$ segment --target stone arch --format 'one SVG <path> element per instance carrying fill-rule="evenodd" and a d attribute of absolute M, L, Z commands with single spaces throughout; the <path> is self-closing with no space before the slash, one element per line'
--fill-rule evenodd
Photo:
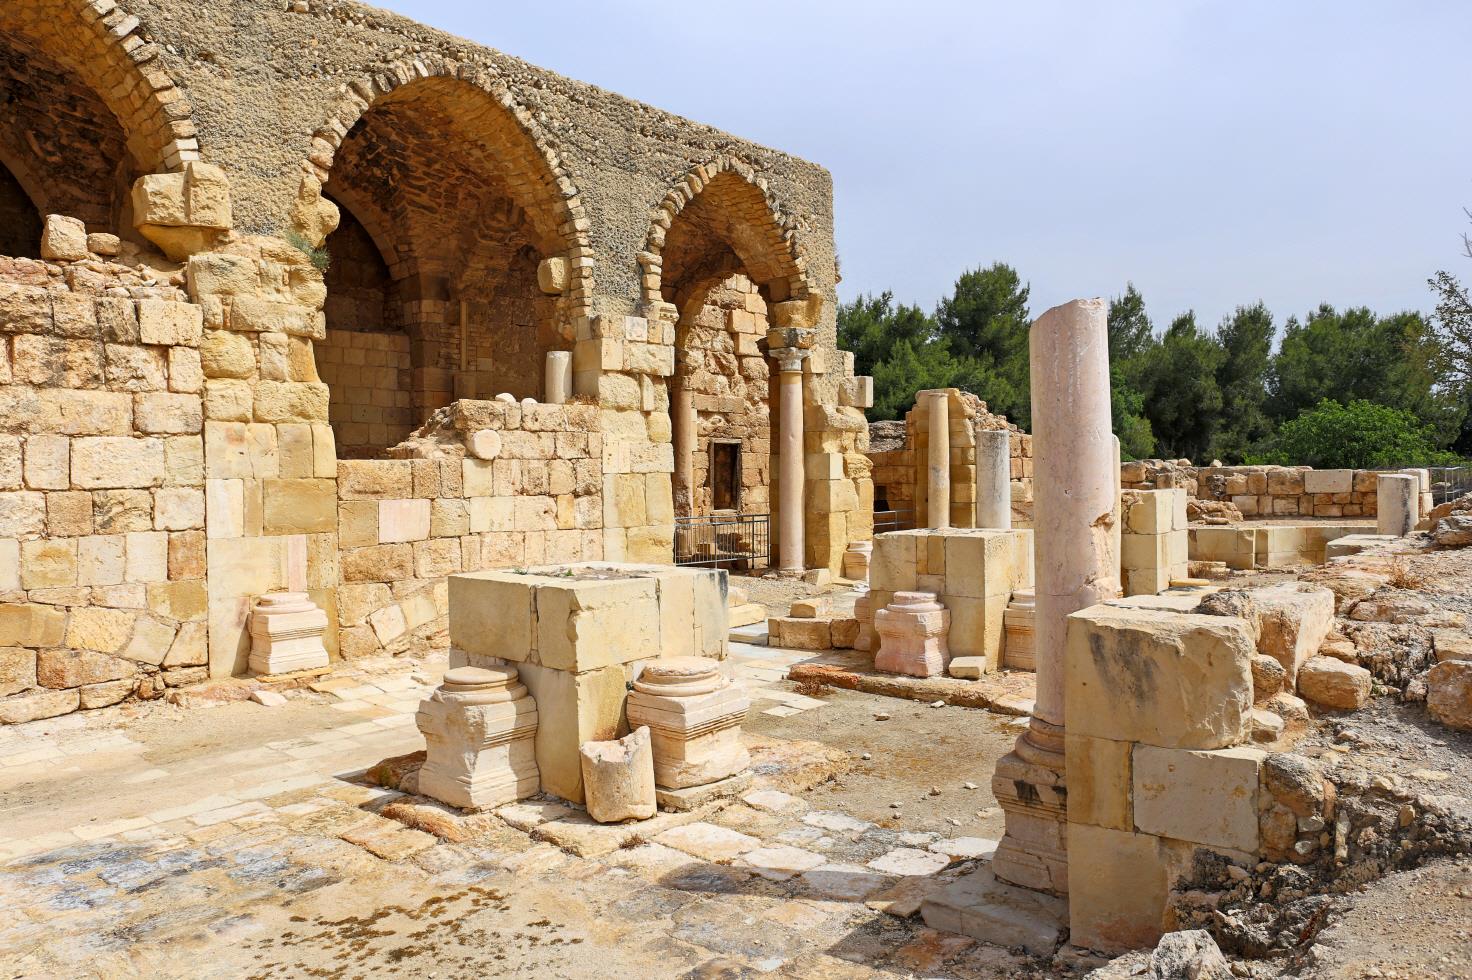
<path fill-rule="evenodd" d="M 415 63 L 351 83 L 314 139 L 305 181 L 321 180 L 323 194 L 339 204 L 343 223 L 328 239 L 328 339 L 317 346 L 319 367 L 334 396 L 333 419 L 346 455 L 370 455 L 397 443 L 433 410 L 458 397 L 489 397 L 506 390 L 517 397 L 540 397 L 546 351 L 572 348 L 577 322 L 590 308 L 592 263 L 587 221 L 580 199 L 546 138 L 493 76 L 446 62 Z M 362 285 L 368 274 L 364 247 L 370 241 L 389 277 L 380 290 L 394 309 L 375 331 L 343 317 L 351 304 L 341 294 L 344 281 Z M 356 367 L 365 358 L 384 362 L 366 385 Z M 569 273 L 559 285 L 549 273 L 552 263 Z M 340 351 L 355 344 L 367 347 L 366 353 Z M 409 377 L 409 390 L 390 379 Z"/>
<path fill-rule="evenodd" d="M 643 302 L 649 310 L 664 301 L 680 305 L 690 290 L 680 288 L 690 269 L 670 270 L 685 257 L 670 253 L 672 232 L 675 236 L 674 249 L 679 250 L 681 217 L 710 225 L 711 236 L 720 239 L 744 271 L 767 292 L 772 301 L 806 298 L 811 288 L 806 276 L 806 262 L 796 244 L 797 221 L 785 213 L 781 205 L 751 165 L 734 156 L 720 155 L 690 171 L 669 189 L 655 209 L 643 250 L 637 256 L 643 271 Z M 696 274 L 705 282 L 719 282 L 718 271 L 702 269 Z M 711 253 L 701 257 L 700 263 L 720 263 L 722 259 Z"/>
<path fill-rule="evenodd" d="M 674 319 L 675 368 L 670 399 L 676 458 L 674 501 L 677 514 L 703 515 L 731 508 L 748 514 L 771 511 L 773 425 L 771 368 L 762 350 L 770 304 L 809 297 L 810 288 L 795 240 L 796 222 L 786 217 L 766 185 L 744 161 L 724 155 L 693 170 L 671 189 L 657 207 L 640 261 L 643 267 L 644 307 L 654 315 Z M 721 486 L 735 483 L 736 491 L 722 499 Z"/>
<path fill-rule="evenodd" d="M 65 213 L 82 219 L 97 230 L 123 231 L 132 179 L 146 173 L 177 171 L 200 156 L 190 104 L 162 64 L 158 48 L 139 35 L 140 21 L 111 0 L 11 0 L 0 6 L 0 100 L 9 108 L 0 122 L 0 160 L 40 213 Z"/>

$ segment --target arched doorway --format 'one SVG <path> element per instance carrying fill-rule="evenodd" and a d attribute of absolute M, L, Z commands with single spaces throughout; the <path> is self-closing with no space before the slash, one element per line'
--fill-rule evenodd
<path fill-rule="evenodd" d="M 325 245 L 332 259 L 327 274 L 327 340 L 317 345 L 319 369 L 331 392 L 333 421 L 340 452 L 348 456 L 373 456 L 400 441 L 434 410 L 459 397 L 490 398 L 504 391 L 519 399 L 542 397 L 545 353 L 573 347 L 573 304 L 566 290 L 543 286 L 538 271 L 544 259 L 565 258 L 572 249 L 566 203 L 553 172 L 516 117 L 478 86 L 452 77 L 419 78 L 381 96 L 352 124 L 336 152 L 324 190 L 342 209 L 342 223 Z"/>

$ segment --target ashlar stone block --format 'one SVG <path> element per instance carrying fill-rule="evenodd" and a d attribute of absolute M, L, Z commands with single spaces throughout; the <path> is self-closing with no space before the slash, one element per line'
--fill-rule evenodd
<path fill-rule="evenodd" d="M 463 666 L 448 671 L 441 686 L 421 704 L 415 719 L 427 743 L 426 760 L 419 773 L 419 791 L 424 795 L 466 810 L 485 810 L 537 794 L 541 783 L 533 745 L 538 724 L 538 707 L 512 666 L 486 668 Z"/>
<path fill-rule="evenodd" d="M 1163 610 L 1100 605 L 1070 615 L 1066 645 L 1066 703 L 1068 731 L 1072 734 L 1175 748 L 1211 749 L 1228 747 L 1242 740 L 1252 703 L 1251 660 L 1257 649 L 1247 622 L 1231 617 L 1184 614 Z"/>
<path fill-rule="evenodd" d="M 1251 853 L 1258 849 L 1258 798 L 1259 770 L 1268 753 L 1258 749 L 1240 747 L 1206 751 L 1174 749 L 1139 744 L 1134 750 L 1132 764 L 1134 824 L 1139 831 L 1152 835 Z"/>

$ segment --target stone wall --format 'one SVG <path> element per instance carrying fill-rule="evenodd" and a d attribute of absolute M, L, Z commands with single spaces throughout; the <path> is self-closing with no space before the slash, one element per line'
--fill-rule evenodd
<path fill-rule="evenodd" d="M 325 338 L 314 347 L 320 379 L 329 387 L 329 417 L 341 458 L 371 458 L 407 438 L 417 424 L 408 379 L 411 368 L 408 336 L 404 333 L 328 329 Z"/>
<path fill-rule="evenodd" d="M 447 607 L 446 576 L 462 572 L 601 559 L 603 546 L 602 441 L 597 408 L 585 405 L 560 406 L 506 401 L 459 401 L 440 411 L 411 440 L 394 450 L 410 459 L 340 461 L 338 519 L 341 583 L 338 593 L 342 656 L 347 658 L 444 647 Z M 640 475 L 634 488 L 618 485 L 625 495 L 646 493 L 646 479 Z"/>
<path fill-rule="evenodd" d="M 1013 526 L 1029 526 L 1032 520 L 1032 438 L 999 416 L 988 412 L 986 404 L 971 394 L 952 389 L 948 402 L 951 414 L 951 513 L 952 527 L 972 527 L 975 522 L 975 429 L 1010 428 Z M 926 524 L 929 408 L 927 399 L 920 398 L 905 417 L 903 446 L 868 452 L 877 497 L 887 503 L 887 510 L 911 511 L 916 527 Z"/>
<path fill-rule="evenodd" d="M 0 259 L 0 722 L 13 723 L 115 703 L 131 696 L 158 697 L 168 687 L 198 681 L 206 675 L 206 524 L 200 310 L 174 284 L 94 254 L 65 263 Z M 117 243 L 94 239 L 94 245 L 111 253 Z"/>
<path fill-rule="evenodd" d="M 1122 485 L 1127 489 L 1185 488 L 1192 498 L 1233 504 L 1246 518 L 1302 517 L 1367 518 L 1377 516 L 1376 470 L 1316 470 L 1307 466 L 1245 466 L 1195 467 L 1187 461 L 1130 461 L 1122 464 Z"/>

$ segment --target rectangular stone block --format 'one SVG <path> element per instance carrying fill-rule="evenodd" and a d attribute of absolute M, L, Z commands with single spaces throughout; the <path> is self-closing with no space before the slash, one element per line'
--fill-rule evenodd
<path fill-rule="evenodd" d="M 1354 469 L 1335 469 L 1333 470 L 1306 470 L 1303 474 L 1304 481 L 1303 490 L 1304 494 L 1328 494 L 1353 492 Z"/>
<path fill-rule="evenodd" d="M 139 300 L 138 305 L 138 322 L 142 343 L 150 345 L 171 345 L 198 346 L 203 334 L 203 309 L 197 305 L 157 300 Z"/>
<path fill-rule="evenodd" d="M 1112 954 L 1154 946 L 1166 928 L 1165 918 L 1169 887 L 1166 864 L 1156 837 L 1077 823 L 1068 824 L 1068 874 L 1070 942 L 1076 946 Z"/>
<path fill-rule="evenodd" d="M 336 485 L 334 481 L 322 479 L 262 480 L 264 534 L 289 534 L 328 533 L 336 530 L 338 521 Z"/>
<path fill-rule="evenodd" d="M 1070 615 L 1065 651 L 1068 730 L 1077 735 L 1178 748 L 1222 748 L 1241 741 L 1252 702 L 1251 658 L 1257 650 L 1247 624 L 1241 619 L 1102 605 Z"/>
<path fill-rule="evenodd" d="M 1160 535 L 1172 530 L 1175 490 L 1154 490 L 1150 491 L 1130 491 L 1134 501 L 1125 513 L 1125 532 L 1130 535 Z"/>
<path fill-rule="evenodd" d="M 73 486 L 82 489 L 146 488 L 162 485 L 166 475 L 164 443 L 160 438 L 107 437 L 79 437 L 71 442 L 71 481 Z"/>
<path fill-rule="evenodd" d="M 1094 738 L 1068 733 L 1065 737 L 1065 747 L 1068 799 L 1068 818 L 1071 822 L 1087 824 L 1128 832 L 1133 830 L 1131 758 L 1132 743 Z"/>
<path fill-rule="evenodd" d="M 1137 829 L 1148 834 L 1255 854 L 1258 847 L 1258 794 L 1259 770 L 1268 753 L 1262 750 L 1242 747 L 1205 751 L 1197 751 L 1138 745 L 1133 752 L 1132 771 L 1134 822 Z"/>
<path fill-rule="evenodd" d="M 431 511 L 431 501 L 427 499 L 383 500 L 378 502 L 378 543 L 410 542 L 424 540 L 430 537 Z"/>

